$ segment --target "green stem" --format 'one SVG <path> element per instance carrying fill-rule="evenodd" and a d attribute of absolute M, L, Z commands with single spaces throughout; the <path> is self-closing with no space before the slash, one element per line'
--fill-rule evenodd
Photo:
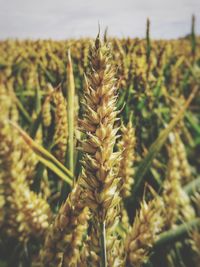
<path fill-rule="evenodd" d="M 31 138 L 35 139 L 36 134 L 38 130 L 41 125 L 42 120 L 42 116 L 41 111 L 37 116 L 37 117 L 32 123 L 30 126 L 30 128 L 29 133 Z"/>
<path fill-rule="evenodd" d="M 74 81 L 72 64 L 71 59 L 70 51 L 68 49 L 68 55 L 67 74 L 67 104 L 68 124 L 68 148 L 68 156 L 67 154 L 68 160 L 68 167 L 72 174 L 74 173 L 74 108 L 75 100 L 74 102 L 75 88 Z"/>
<path fill-rule="evenodd" d="M 191 45 L 192 51 L 193 61 L 195 58 L 196 43 L 195 28 L 195 17 L 196 16 L 192 15 L 192 19 L 191 34 Z"/>
<path fill-rule="evenodd" d="M 185 186 L 184 185 L 184 190 L 189 196 L 194 194 L 200 187 L 200 177 L 197 178 L 189 183 Z"/>
<path fill-rule="evenodd" d="M 151 49 L 150 34 L 150 21 L 148 17 L 147 21 L 146 32 L 146 55 L 148 66 L 149 64 Z"/>
<path fill-rule="evenodd" d="M 200 219 L 198 218 L 196 218 L 187 223 L 182 224 L 178 226 L 174 229 L 169 230 L 161 234 L 159 240 L 155 243 L 154 248 L 162 247 L 168 245 L 173 243 L 171 242 L 175 242 L 180 239 L 183 238 L 188 235 L 189 230 L 194 227 L 200 227 Z"/>
<path fill-rule="evenodd" d="M 41 109 L 41 93 L 39 87 L 37 86 L 35 90 L 35 107 L 36 115 L 38 115 Z"/>
<path fill-rule="evenodd" d="M 100 242 L 101 248 L 100 248 L 101 250 L 101 267 L 107 267 L 107 262 L 106 247 L 106 235 L 105 222 L 104 220 L 101 224 L 100 222 L 100 240 L 101 244 Z"/>
<path fill-rule="evenodd" d="M 24 107 L 20 101 L 16 96 L 15 98 L 16 104 L 20 112 L 24 118 L 24 120 L 25 118 L 27 122 L 30 123 L 32 122 L 32 119 L 29 114 Z"/>

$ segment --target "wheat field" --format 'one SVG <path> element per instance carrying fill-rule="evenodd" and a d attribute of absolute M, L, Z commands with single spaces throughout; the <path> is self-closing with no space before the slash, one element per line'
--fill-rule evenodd
<path fill-rule="evenodd" d="M 110 38 L 106 33 L 97 34 L 96 39 L 85 39 L 60 41 L 46 40 L 6 40 L 0 42 L 0 267 L 94 267 L 200 267 L 200 178 L 199 174 L 200 122 L 200 38 L 194 34 L 194 17 L 192 31 L 187 37 L 174 40 L 151 40 L 150 35 L 150 21 L 147 20 L 146 39 Z"/>

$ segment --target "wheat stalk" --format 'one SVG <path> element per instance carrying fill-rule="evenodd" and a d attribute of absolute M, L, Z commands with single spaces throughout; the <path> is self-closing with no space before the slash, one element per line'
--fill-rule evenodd
<path fill-rule="evenodd" d="M 117 96 L 117 90 L 115 86 L 114 70 L 110 62 L 110 52 L 106 44 L 102 44 L 98 36 L 92 49 L 90 59 L 91 67 L 91 71 L 86 80 L 86 86 L 84 92 L 84 111 L 83 120 L 80 120 L 81 129 L 85 134 L 85 138 L 82 143 L 82 149 L 84 153 L 84 157 L 82 163 L 83 169 L 81 179 L 81 186 L 83 186 L 85 202 L 90 209 L 93 215 L 93 231 L 95 234 L 91 236 L 90 254 L 97 266 L 107 266 L 106 245 L 106 236 L 108 239 L 108 234 L 113 235 L 109 231 L 115 223 L 115 219 L 116 214 L 115 210 L 120 200 L 118 187 L 120 179 L 118 178 L 116 166 L 119 160 L 119 153 L 112 152 L 116 141 L 118 129 L 114 125 L 116 120 L 117 112 L 115 107 Z M 107 224 L 109 218 L 112 218 L 112 224 Z M 101 258 L 101 264 L 99 260 Z"/>

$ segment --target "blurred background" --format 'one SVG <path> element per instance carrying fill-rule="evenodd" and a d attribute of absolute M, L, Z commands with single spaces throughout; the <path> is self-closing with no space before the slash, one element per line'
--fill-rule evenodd
<path fill-rule="evenodd" d="M 41 38 L 64 39 L 72 37 L 78 38 L 83 36 L 94 37 L 98 29 L 98 22 L 104 28 L 108 26 L 110 36 L 125 37 L 145 37 L 146 17 L 150 18 L 152 26 L 151 34 L 152 38 L 161 38 L 168 39 L 186 36 L 190 31 L 190 25 L 191 15 L 195 13 L 196 19 L 196 33 L 200 34 L 200 0 L 170 0 L 166 1 L 158 0 L 103 0 L 99 1 L 95 0 L 75 0 L 71 1 L 67 0 L 0 0 L 0 39 L 11 38 Z"/>

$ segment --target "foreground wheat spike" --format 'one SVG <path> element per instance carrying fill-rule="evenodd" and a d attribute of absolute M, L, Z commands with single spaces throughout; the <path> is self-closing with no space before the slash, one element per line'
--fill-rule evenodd
<path fill-rule="evenodd" d="M 67 112 L 67 108 L 66 110 L 67 105 L 66 101 L 63 95 L 62 91 L 60 87 L 58 87 L 55 91 L 53 95 L 53 100 L 55 104 L 55 130 L 54 141 L 56 145 L 56 151 L 55 153 L 57 158 L 63 163 L 65 163 L 66 149 L 67 149 L 68 131 Z"/>
<path fill-rule="evenodd" d="M 43 237 L 49 225 L 50 214 L 51 214 L 49 206 L 45 200 L 30 190 L 28 177 L 30 170 L 26 167 L 27 161 L 26 157 L 30 154 L 26 153 L 28 149 L 22 149 L 25 145 L 23 141 L 15 130 L 11 129 L 11 127 L 8 123 L 8 119 L 10 118 L 10 107 L 7 102 L 1 102 L 5 114 L 1 114 L 0 127 L 1 128 L 0 135 L 0 166 L 1 202 L 0 206 L 2 215 L 1 220 L 1 230 L 5 234 L 16 237 L 21 241 L 24 242 L 28 241 L 30 237 Z M 3 93 L 1 92 L 0 97 L 2 101 Z M 9 101 L 9 97 L 7 94 L 7 98 Z"/>
<path fill-rule="evenodd" d="M 128 234 L 125 242 L 125 246 L 127 255 L 127 265 L 129 266 L 140 267 L 148 259 L 150 252 L 151 248 L 157 239 L 161 231 L 164 224 L 163 215 L 163 207 L 164 207 L 162 199 L 158 195 L 154 199 L 147 203 L 144 199 L 141 205 L 140 209 L 136 214 L 132 228 Z"/>
<path fill-rule="evenodd" d="M 117 165 L 119 165 L 119 153 L 112 151 L 116 142 L 117 134 L 118 129 L 114 126 L 117 114 L 116 108 L 117 90 L 115 86 L 114 71 L 111 62 L 109 47 L 105 44 L 102 44 L 98 36 L 91 51 L 90 61 L 91 65 L 90 67 L 91 71 L 86 80 L 86 84 L 84 92 L 84 113 L 83 118 L 80 122 L 82 130 L 85 134 L 85 139 L 82 143 L 82 149 L 84 153 L 84 157 L 82 163 L 83 169 L 81 179 L 81 184 L 83 191 L 86 204 L 90 209 L 93 215 L 92 232 L 95 234 L 91 234 L 90 255 L 91 256 L 90 263 L 96 266 L 100 266 L 100 258 L 102 250 L 105 252 L 105 238 L 108 240 L 112 235 L 114 230 L 113 227 L 116 221 L 117 209 L 120 200 L 119 193 L 119 182 Z M 107 264 L 106 256 L 104 253 L 104 264 Z M 109 244 L 107 244 L 107 250 L 109 250 Z M 113 219 L 108 223 L 109 218 Z"/>
<path fill-rule="evenodd" d="M 176 135 L 173 133 L 171 133 L 172 144 L 169 146 L 168 151 L 169 155 L 169 159 L 166 178 L 163 186 L 164 188 L 163 193 L 163 197 L 167 212 L 165 218 L 165 227 L 170 228 L 176 224 L 178 220 L 182 220 L 187 221 L 195 216 L 194 210 L 190 203 L 190 199 L 184 191 L 181 186 L 181 164 L 178 155 L 177 147 L 176 142 Z"/>
<path fill-rule="evenodd" d="M 130 119 L 126 127 L 123 124 L 121 128 L 122 133 L 122 137 L 118 144 L 118 147 L 122 152 L 119 170 L 119 176 L 123 179 L 121 192 L 122 198 L 127 197 L 131 195 L 131 188 L 134 182 L 133 180 L 133 176 L 134 172 L 133 165 L 135 158 L 134 148 L 136 143 L 135 132 L 134 128 L 133 128 L 131 120 Z"/>
<path fill-rule="evenodd" d="M 78 260 L 79 256 L 79 247 L 82 241 L 83 235 L 87 227 L 88 213 L 88 209 L 83 207 L 81 203 L 81 191 L 80 186 L 76 185 L 72 191 L 65 202 L 61 207 L 56 217 L 47 234 L 45 242 L 44 247 L 41 251 L 41 266 L 50 267 L 56 266 L 60 266 L 61 263 L 63 267 L 70 267 L 75 265 Z"/>

